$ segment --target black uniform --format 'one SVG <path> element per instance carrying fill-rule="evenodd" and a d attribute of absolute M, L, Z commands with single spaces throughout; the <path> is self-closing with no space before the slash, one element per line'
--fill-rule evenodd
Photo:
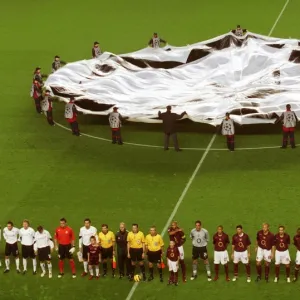
<path fill-rule="evenodd" d="M 127 255 L 127 239 L 128 231 L 126 230 L 124 231 L 118 231 L 115 236 L 116 237 L 117 251 L 117 255 L 119 270 L 120 275 L 124 276 L 125 274 L 125 264 L 126 266 L 126 275 L 128 276 L 130 273 L 131 265 L 130 260 Z"/>

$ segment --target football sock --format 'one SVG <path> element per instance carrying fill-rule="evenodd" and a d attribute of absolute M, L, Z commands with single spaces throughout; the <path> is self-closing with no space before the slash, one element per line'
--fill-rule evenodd
<path fill-rule="evenodd" d="M 154 277 L 153 276 L 153 267 L 149 267 L 149 270 L 150 276 Z"/>
<path fill-rule="evenodd" d="M 208 262 L 206 265 L 205 263 L 206 273 L 207 271 L 207 276 L 211 276 L 210 266 Z"/>
<path fill-rule="evenodd" d="M 76 273 L 75 263 L 73 259 L 71 259 L 70 261 L 69 259 L 69 264 L 73 275 L 74 274 Z"/>
<path fill-rule="evenodd" d="M 172 271 L 170 271 L 169 281 L 172 282 L 174 281 L 174 272 Z"/>
<path fill-rule="evenodd" d="M 193 263 L 192 266 L 193 271 L 193 275 L 197 275 L 197 271 L 198 265 L 197 263 Z"/>
<path fill-rule="evenodd" d="M 106 273 L 107 271 L 107 263 L 105 263 L 107 262 L 103 263 L 103 272 Z"/>
<path fill-rule="evenodd" d="M 250 270 L 251 272 L 250 268 L 250 264 L 246 264 L 245 268 L 246 266 L 246 272 L 248 277 L 250 277 Z"/>
<path fill-rule="evenodd" d="M 215 268 L 215 276 L 218 277 L 219 275 L 219 264 L 215 264 L 214 266 L 215 266 L 214 270 Z M 225 266 L 226 266 L 226 265 L 225 264 Z"/>
<path fill-rule="evenodd" d="M 262 269 L 261 265 L 256 265 L 257 274 L 260 278 L 262 274 Z"/>
<path fill-rule="evenodd" d="M 144 277 L 145 273 L 145 266 L 143 265 L 141 265 L 140 268 L 143 275 Z"/>
<path fill-rule="evenodd" d="M 174 282 L 177 283 L 178 281 L 178 272 L 174 272 Z"/>
<path fill-rule="evenodd" d="M 269 277 L 269 273 L 270 269 L 269 265 L 265 265 L 265 277 L 268 278 Z"/>
<path fill-rule="evenodd" d="M 40 265 L 43 273 L 45 273 L 46 272 L 45 267 L 45 263 L 41 262 Z"/>
<path fill-rule="evenodd" d="M 180 260 L 180 264 L 182 272 L 183 277 L 186 277 L 186 266 L 184 260 Z"/>
<path fill-rule="evenodd" d="M 49 273 L 52 273 L 52 263 L 50 262 L 47 263 Z"/>
<path fill-rule="evenodd" d="M 131 266 L 131 272 L 133 278 L 134 275 L 136 266 L 134 265 Z"/>
<path fill-rule="evenodd" d="M 299 270 L 300 266 L 298 265 L 296 265 L 295 268 L 295 274 L 294 275 L 296 279 L 298 278 Z"/>
<path fill-rule="evenodd" d="M 225 264 L 224 266 L 226 277 L 229 277 L 229 271 L 228 264 Z"/>
<path fill-rule="evenodd" d="M 36 272 L 37 268 L 37 262 L 36 258 L 34 258 L 32 259 L 33 265 L 33 271 Z"/>
<path fill-rule="evenodd" d="M 10 265 L 10 261 L 9 258 L 6 258 L 5 261 L 6 269 L 9 269 Z"/>
<path fill-rule="evenodd" d="M 160 277 L 162 277 L 162 268 L 161 267 L 159 268 L 158 269 Z"/>
<path fill-rule="evenodd" d="M 280 270 L 280 265 L 275 265 L 275 275 L 278 279 Z"/>
<path fill-rule="evenodd" d="M 20 260 L 21 259 L 17 258 L 15 260 L 16 265 L 16 269 L 19 270 Z"/>
<path fill-rule="evenodd" d="M 97 278 L 99 275 L 99 266 L 97 266 L 95 268 Z"/>
<path fill-rule="evenodd" d="M 93 275 L 93 267 L 91 266 L 89 266 L 89 272 L 92 277 Z"/>
<path fill-rule="evenodd" d="M 64 273 L 64 261 L 63 260 L 59 260 L 59 269 L 60 273 Z"/>
<path fill-rule="evenodd" d="M 27 270 L 27 259 L 23 258 L 23 267 L 24 271 Z"/>
<path fill-rule="evenodd" d="M 289 278 L 290 276 L 290 266 L 287 266 L 286 269 L 286 277 Z"/>
<path fill-rule="evenodd" d="M 237 278 L 238 274 L 238 264 L 235 263 L 234 266 L 234 276 L 236 276 Z"/>
<path fill-rule="evenodd" d="M 87 261 L 83 261 L 84 272 L 87 273 L 88 273 L 88 262 Z"/>

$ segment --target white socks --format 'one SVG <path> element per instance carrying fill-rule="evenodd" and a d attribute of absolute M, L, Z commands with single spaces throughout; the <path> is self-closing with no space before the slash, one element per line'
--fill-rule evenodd
<path fill-rule="evenodd" d="M 7 258 L 5 260 L 6 269 L 9 269 L 10 267 L 10 260 L 11 259 Z"/>
<path fill-rule="evenodd" d="M 47 263 L 49 273 L 52 273 L 52 263 L 50 262 Z"/>
<path fill-rule="evenodd" d="M 45 273 L 46 272 L 45 263 L 40 263 L 41 268 L 43 273 Z"/>
<path fill-rule="evenodd" d="M 36 272 L 37 270 L 37 262 L 36 258 L 34 258 L 32 259 L 33 265 L 33 271 Z"/>
<path fill-rule="evenodd" d="M 99 267 L 97 266 L 95 267 L 96 275 L 98 278 L 99 276 Z"/>
<path fill-rule="evenodd" d="M 23 258 L 23 267 L 24 271 L 27 271 L 27 259 Z"/>
<path fill-rule="evenodd" d="M 20 263 L 20 259 L 18 258 L 16 258 L 15 261 L 16 265 L 16 269 L 19 270 Z"/>
<path fill-rule="evenodd" d="M 84 272 L 87 273 L 88 273 L 88 262 L 87 261 L 83 261 Z"/>
<path fill-rule="evenodd" d="M 92 277 L 94 273 L 93 272 L 93 267 L 91 266 L 89 266 L 89 272 Z"/>

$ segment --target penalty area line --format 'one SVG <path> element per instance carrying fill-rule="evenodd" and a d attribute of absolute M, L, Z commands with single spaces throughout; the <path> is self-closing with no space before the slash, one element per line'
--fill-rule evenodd
<path fill-rule="evenodd" d="M 161 234 L 162 238 L 164 236 L 169 226 L 177 212 L 189 189 L 195 178 L 198 172 L 206 158 L 208 154 L 211 149 L 213 142 L 214 142 L 217 135 L 215 134 L 214 134 L 209 143 L 195 169 L 185 187 L 173 210 L 162 231 Z M 131 299 L 137 288 L 139 284 L 138 282 L 135 282 L 126 298 L 126 300 L 131 300 Z"/>

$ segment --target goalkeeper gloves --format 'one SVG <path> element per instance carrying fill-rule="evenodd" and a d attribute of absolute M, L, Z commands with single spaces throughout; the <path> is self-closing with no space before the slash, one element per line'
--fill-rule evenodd
<path fill-rule="evenodd" d="M 75 251 L 75 247 L 72 247 L 69 251 L 70 254 L 73 254 Z"/>

